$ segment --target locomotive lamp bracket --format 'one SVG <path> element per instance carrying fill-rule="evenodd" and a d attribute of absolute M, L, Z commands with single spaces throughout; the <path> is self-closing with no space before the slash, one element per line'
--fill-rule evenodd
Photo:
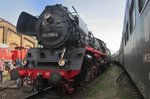
<path fill-rule="evenodd" d="M 59 66 L 64 66 L 66 62 L 65 58 L 64 60 L 63 58 L 66 51 L 66 49 L 65 47 L 62 51 L 60 60 L 58 62 Z"/>

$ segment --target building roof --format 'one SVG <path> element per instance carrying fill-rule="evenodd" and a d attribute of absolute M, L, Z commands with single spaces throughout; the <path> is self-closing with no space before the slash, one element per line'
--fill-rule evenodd
<path fill-rule="evenodd" d="M 2 18 L 0 18 L 1 23 L 2 22 L 5 22 L 9 24 L 14 27 L 16 27 L 16 26 Z"/>

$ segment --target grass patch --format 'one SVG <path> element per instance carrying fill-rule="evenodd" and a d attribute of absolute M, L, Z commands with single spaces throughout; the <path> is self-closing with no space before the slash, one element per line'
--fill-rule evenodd
<path fill-rule="evenodd" d="M 132 96 L 133 95 L 128 95 L 128 94 L 121 90 L 122 91 L 120 91 L 112 98 L 115 99 L 133 99 Z"/>
<path fill-rule="evenodd" d="M 95 99 L 95 97 L 94 97 L 98 92 L 105 91 L 109 90 L 110 84 L 111 86 L 112 80 L 111 82 L 109 78 L 106 79 L 107 76 L 108 78 L 110 74 L 108 74 L 110 73 L 106 71 L 106 72 L 100 75 L 96 80 L 99 80 L 101 82 L 94 84 L 92 84 L 94 85 L 89 88 L 87 88 L 91 90 L 88 90 L 87 94 L 88 98 L 89 99 Z"/>
<path fill-rule="evenodd" d="M 129 80 L 129 78 L 128 80 L 126 76 L 124 79 L 119 83 L 121 84 L 116 83 L 116 80 L 119 75 L 122 71 L 122 69 L 117 67 L 118 66 L 112 66 L 110 67 L 103 73 L 89 84 L 78 97 L 80 97 L 82 99 L 133 99 L 132 95 L 131 91 L 132 93 L 132 86 Z M 75 99 L 77 99 L 76 97 Z"/>

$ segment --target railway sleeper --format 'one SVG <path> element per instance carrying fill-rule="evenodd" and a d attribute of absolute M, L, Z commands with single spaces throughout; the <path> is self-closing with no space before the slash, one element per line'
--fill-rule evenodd
<path fill-rule="evenodd" d="M 123 71 L 116 80 L 117 83 L 121 82 L 127 74 L 125 71 Z"/>

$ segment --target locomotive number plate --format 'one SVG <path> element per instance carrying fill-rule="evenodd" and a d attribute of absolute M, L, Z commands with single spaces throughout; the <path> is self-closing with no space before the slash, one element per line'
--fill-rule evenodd
<path fill-rule="evenodd" d="M 58 33 L 43 33 L 42 37 L 58 37 Z"/>

